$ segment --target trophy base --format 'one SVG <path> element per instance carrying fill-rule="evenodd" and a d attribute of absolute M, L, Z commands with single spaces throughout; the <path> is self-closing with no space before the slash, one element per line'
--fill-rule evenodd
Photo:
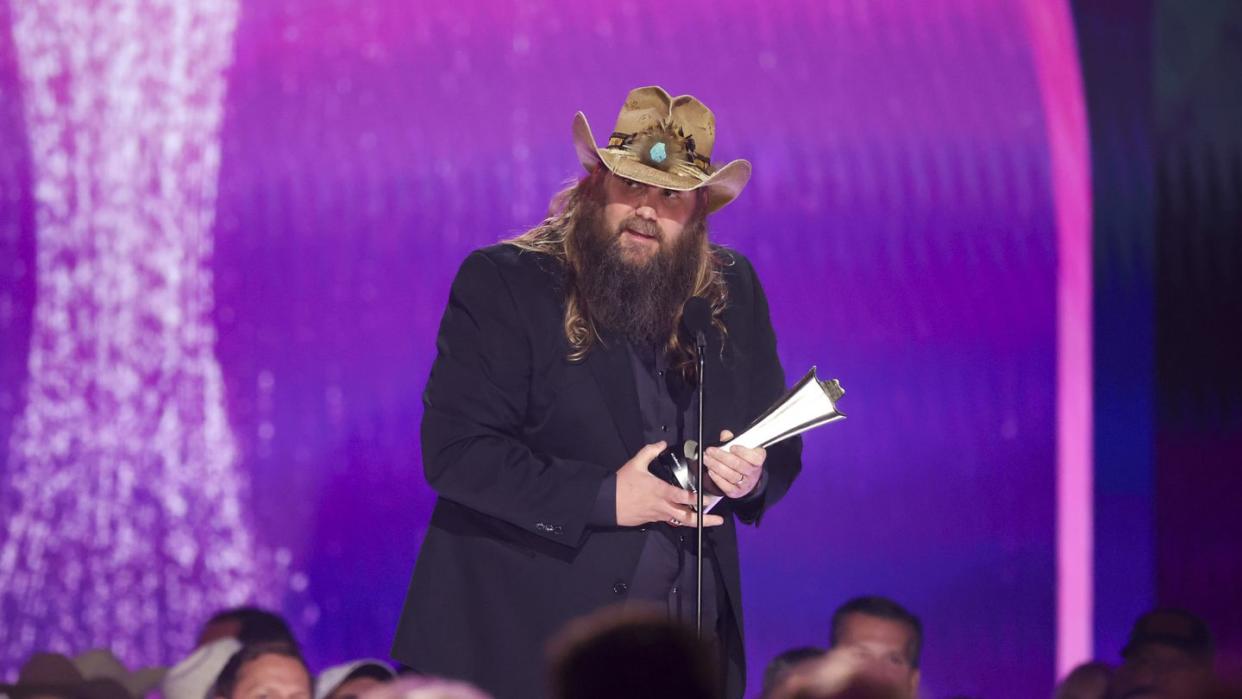
<path fill-rule="evenodd" d="M 684 444 L 680 454 L 674 448 L 667 449 L 655 458 L 648 466 L 649 472 L 670 484 L 693 493 L 697 493 L 697 443 L 691 440 Z M 722 500 L 721 496 L 709 493 L 703 493 L 704 511 L 709 513 Z M 691 505 L 690 510 L 696 509 Z"/>
<path fill-rule="evenodd" d="M 649 472 L 674 486 L 693 492 L 697 492 L 696 481 L 697 463 L 691 455 L 696 454 L 696 444 L 692 441 L 687 441 L 683 447 L 683 454 L 678 454 L 674 448 L 667 448 L 651 462 L 648 467 Z"/>

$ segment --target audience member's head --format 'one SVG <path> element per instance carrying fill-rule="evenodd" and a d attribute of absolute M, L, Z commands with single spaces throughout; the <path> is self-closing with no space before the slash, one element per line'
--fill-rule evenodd
<path fill-rule="evenodd" d="M 1108 664 L 1101 662 L 1087 662 L 1076 667 L 1059 683 L 1054 692 L 1053 699 L 1106 699 L 1108 695 L 1109 685 L 1113 670 Z"/>
<path fill-rule="evenodd" d="M 325 669 L 318 675 L 315 685 L 315 699 L 356 699 L 371 689 L 395 678 L 396 674 L 388 664 L 380 660 L 372 659 L 360 659 Z"/>
<path fill-rule="evenodd" d="M 238 607 L 219 611 L 210 618 L 203 627 L 198 638 L 197 645 L 200 646 L 220 638 L 230 637 L 239 640 L 244 646 L 269 643 L 284 643 L 297 646 L 297 642 L 285 620 L 277 614 L 255 607 Z"/>
<path fill-rule="evenodd" d="M 217 678 L 228 661 L 242 648 L 242 644 L 233 637 L 225 637 L 203 644 L 168 670 L 160 685 L 160 693 L 164 699 L 204 699 L 209 696 Z"/>
<path fill-rule="evenodd" d="M 570 623 L 550 645 L 552 696 L 556 699 L 617 699 L 633 697 L 684 699 L 708 699 L 717 696 L 718 671 L 713 652 L 707 644 L 697 639 L 693 631 L 668 619 L 667 615 L 654 611 L 618 608 L 610 608 Z"/>
<path fill-rule="evenodd" d="M 131 697 L 138 699 L 145 697 L 159 685 L 167 671 L 161 667 L 147 667 L 131 671 L 107 648 L 96 648 L 84 652 L 73 658 L 74 664 L 85 680 L 112 680 L 123 686 Z"/>
<path fill-rule="evenodd" d="M 16 699 L 133 699 L 124 685 L 112 678 L 85 678 L 73 661 L 66 656 L 58 653 L 35 653 L 20 669 L 17 684 L 10 686 L 0 685 L 0 696 L 7 696 Z"/>
<path fill-rule="evenodd" d="M 409 676 L 379 685 L 367 691 L 361 699 L 492 699 L 489 695 L 472 685 L 464 682 L 433 677 Z"/>
<path fill-rule="evenodd" d="M 764 670 L 762 689 L 762 697 L 768 697 L 773 696 L 773 691 L 778 687 L 792 674 L 797 672 L 801 669 L 808 667 L 811 662 L 822 658 L 827 650 L 816 647 L 807 646 L 790 649 L 779 654 L 772 659 Z"/>
<path fill-rule="evenodd" d="M 215 682 L 212 696 L 218 699 L 312 699 L 312 681 L 307 665 L 296 648 L 292 645 L 280 643 L 269 643 L 243 647 L 228 660 Z"/>
<path fill-rule="evenodd" d="M 860 671 L 867 680 L 899 688 L 903 696 L 916 696 L 920 675 L 920 663 L 923 640 L 922 624 L 916 616 L 894 601 L 880 596 L 865 596 L 852 599 L 841 606 L 833 613 L 829 646 L 834 649 L 848 649 L 864 660 Z"/>
<path fill-rule="evenodd" d="M 1128 641 L 1122 652 L 1123 662 L 1115 675 L 1111 695 L 1116 699 L 1160 698 L 1171 699 L 1201 696 L 1212 683 L 1215 650 L 1213 638 L 1205 622 L 1193 614 L 1181 610 L 1163 609 L 1149 612 L 1139 617 L 1131 631 Z"/>

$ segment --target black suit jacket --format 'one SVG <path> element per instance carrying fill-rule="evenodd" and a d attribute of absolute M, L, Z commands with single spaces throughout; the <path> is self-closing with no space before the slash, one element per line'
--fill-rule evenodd
<path fill-rule="evenodd" d="M 602 481 L 644 446 L 633 372 L 623 343 L 597 343 L 584 361 L 570 364 L 563 328 L 564 272 L 553 258 L 502 244 L 475 251 L 465 260 L 454 281 L 437 340 L 437 356 L 426 388 L 421 436 L 425 477 L 439 496 L 420 551 L 394 643 L 392 656 L 420 672 L 467 679 L 501 698 L 545 696 L 545 644 L 569 619 L 623 601 L 646 535 L 641 528 L 594 527 L 588 521 Z M 714 437 L 725 427 L 738 432 L 786 389 L 765 298 L 750 263 L 737 252 L 717 249 L 727 260 L 728 307 L 722 318 L 729 332 L 722 351 L 708 353 L 705 431 Z M 706 531 L 722 574 L 728 623 L 723 640 L 729 659 L 728 696 L 740 696 L 744 686 L 741 591 L 735 522 L 757 523 L 765 510 L 784 495 L 800 469 L 801 441 L 794 439 L 769 448 L 765 467 L 769 475 L 763 495 L 744 503 L 720 503 L 726 524 Z"/>

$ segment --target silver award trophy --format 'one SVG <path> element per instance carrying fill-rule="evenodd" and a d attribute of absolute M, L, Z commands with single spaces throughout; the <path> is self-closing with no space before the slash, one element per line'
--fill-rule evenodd
<path fill-rule="evenodd" d="M 835 405 L 845 393 L 837 379 L 822 381 L 816 377 L 816 367 L 812 368 L 799 382 L 734 438 L 719 446 L 723 449 L 736 445 L 752 448 L 766 447 L 814 428 L 846 417 Z M 653 474 L 672 484 L 697 493 L 697 444 L 689 439 L 679 451 L 674 448 L 667 449 L 652 462 L 649 469 Z M 710 512 L 723 496 L 704 493 L 704 512 Z"/>

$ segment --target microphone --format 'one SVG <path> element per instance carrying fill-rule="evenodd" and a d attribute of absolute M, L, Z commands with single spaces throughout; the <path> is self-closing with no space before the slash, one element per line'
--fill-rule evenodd
<path fill-rule="evenodd" d="M 705 298 L 698 296 L 692 296 L 684 303 L 682 311 L 682 325 L 695 340 L 696 347 L 701 350 L 705 347 L 707 334 L 712 331 L 712 314 L 710 305 Z"/>
<path fill-rule="evenodd" d="M 710 304 L 706 299 L 698 296 L 693 296 L 684 303 L 682 311 L 682 325 L 695 339 L 697 354 L 697 433 L 696 450 L 697 474 L 695 485 L 697 522 L 696 531 L 696 593 L 695 597 L 696 615 L 696 636 L 702 639 L 704 528 L 703 530 L 704 506 L 704 470 L 702 453 L 704 441 L 705 361 L 707 335 L 712 329 Z"/>

